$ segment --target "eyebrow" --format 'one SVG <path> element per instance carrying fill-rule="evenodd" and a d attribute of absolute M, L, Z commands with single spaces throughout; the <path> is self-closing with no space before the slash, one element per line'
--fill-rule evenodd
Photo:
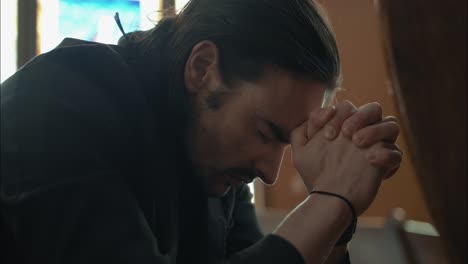
<path fill-rule="evenodd" d="M 279 141 L 286 144 L 290 144 L 289 136 L 285 129 L 284 129 L 277 125 L 272 122 L 272 121 L 264 119 L 263 121 L 265 122 L 272 132 L 275 138 Z"/>

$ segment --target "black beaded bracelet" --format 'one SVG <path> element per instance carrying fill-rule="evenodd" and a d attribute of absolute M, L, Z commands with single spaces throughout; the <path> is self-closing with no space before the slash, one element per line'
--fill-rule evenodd
<path fill-rule="evenodd" d="M 357 217 L 355 209 L 351 202 L 346 198 L 340 195 L 333 193 L 322 191 L 314 190 L 309 193 L 310 194 L 316 193 L 319 194 L 332 196 L 342 200 L 348 205 L 352 212 L 352 221 L 351 223 L 338 240 L 335 246 L 339 246 L 347 243 L 350 242 L 355 232 L 357 224 Z"/>

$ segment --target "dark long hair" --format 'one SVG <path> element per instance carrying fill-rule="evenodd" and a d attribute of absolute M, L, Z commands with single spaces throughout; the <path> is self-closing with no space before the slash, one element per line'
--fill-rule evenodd
<path fill-rule="evenodd" d="M 185 62 L 195 44 L 203 40 L 212 40 L 219 48 L 221 72 L 225 81 L 229 83 L 237 79 L 254 80 L 260 76 L 265 65 L 275 65 L 279 67 L 325 83 L 328 87 L 333 88 L 339 85 L 340 75 L 340 62 L 335 39 L 325 16 L 321 14 L 319 6 L 313 1 L 307 0 L 199 0 L 191 0 L 176 18 L 174 28 L 174 35 L 171 42 L 174 52 L 172 62 L 178 65 L 175 69 L 176 79 L 181 79 Z"/>
<path fill-rule="evenodd" d="M 238 80 L 253 80 L 260 78 L 266 65 L 274 65 L 304 77 L 319 81 L 325 84 L 329 90 L 333 90 L 339 86 L 341 81 L 341 71 L 340 60 L 335 38 L 326 17 L 318 4 L 311 0 L 190 0 L 178 15 L 161 20 L 153 30 L 134 34 L 129 41 L 139 52 L 141 62 L 154 78 L 165 79 L 170 112 L 175 114 L 181 107 L 185 91 L 183 73 L 186 61 L 193 47 L 200 41 L 211 40 L 218 46 L 220 57 L 220 72 L 227 85 Z"/>

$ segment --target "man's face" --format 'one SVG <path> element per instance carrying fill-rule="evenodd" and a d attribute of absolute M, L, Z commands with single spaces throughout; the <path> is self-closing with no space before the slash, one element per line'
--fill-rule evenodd
<path fill-rule="evenodd" d="M 253 83 L 240 83 L 235 87 L 226 88 L 220 87 L 209 93 L 199 94 L 195 106 L 197 115 L 194 119 L 188 136 L 190 156 L 197 173 L 202 179 L 210 196 L 221 196 L 227 192 L 231 186 L 237 186 L 245 182 L 250 182 L 257 176 L 265 183 L 270 184 L 274 183 L 277 177 L 284 150 L 288 144 L 290 132 L 308 118 L 308 113 L 320 105 L 324 89 L 320 84 L 292 78 L 290 74 L 277 70 L 268 70 L 263 78 Z M 213 100 L 220 104 L 216 107 L 211 106 Z"/>
<path fill-rule="evenodd" d="M 194 116 L 187 135 L 188 151 L 196 173 L 201 179 L 208 195 L 218 197 L 223 195 L 233 186 L 238 186 L 245 182 L 250 182 L 257 177 L 267 184 L 273 184 L 277 177 L 285 148 L 289 143 L 289 135 L 292 130 L 307 120 L 310 112 L 320 106 L 325 87 L 317 82 L 297 78 L 292 74 L 274 67 L 266 68 L 262 78 L 254 82 L 239 82 L 233 87 L 226 87 L 222 82 L 217 70 L 211 70 L 203 71 L 205 77 L 202 88 L 192 90 L 192 105 Z M 186 73 L 186 84 L 190 85 L 191 77 Z"/>

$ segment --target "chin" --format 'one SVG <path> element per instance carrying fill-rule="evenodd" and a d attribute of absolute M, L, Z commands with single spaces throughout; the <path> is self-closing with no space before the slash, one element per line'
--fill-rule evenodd
<path fill-rule="evenodd" d="M 222 197 L 228 193 L 231 188 L 231 186 L 230 185 L 220 184 L 216 184 L 208 187 L 207 192 L 208 196 L 213 197 Z"/>

